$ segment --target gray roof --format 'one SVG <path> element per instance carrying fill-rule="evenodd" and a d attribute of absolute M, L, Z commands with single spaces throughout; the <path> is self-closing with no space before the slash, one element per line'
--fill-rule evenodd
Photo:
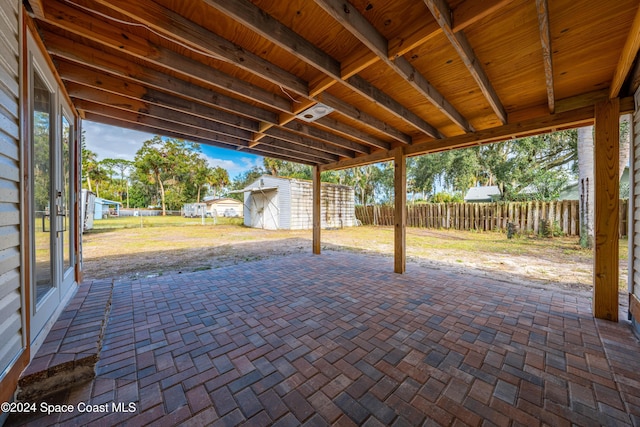
<path fill-rule="evenodd" d="M 464 198 L 465 201 L 470 200 L 491 200 L 493 196 L 499 195 L 501 194 L 498 186 L 481 186 L 479 187 L 472 187 L 467 193 Z"/>

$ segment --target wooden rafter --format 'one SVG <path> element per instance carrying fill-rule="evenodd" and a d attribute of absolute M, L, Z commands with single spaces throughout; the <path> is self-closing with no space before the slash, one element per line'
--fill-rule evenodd
<path fill-rule="evenodd" d="M 593 123 L 594 111 L 593 104 L 572 110 L 510 124 L 444 139 L 417 143 L 404 148 L 404 153 L 408 156 L 415 156 L 435 152 L 481 145 L 529 135 L 539 133 L 554 131 L 561 128 L 568 128 L 586 126 Z M 388 161 L 394 158 L 393 150 L 384 151 L 380 150 L 368 156 L 362 156 L 351 159 L 342 160 L 336 163 L 323 166 L 323 170 L 345 169 L 359 165 Z"/>
<path fill-rule="evenodd" d="M 83 71 L 80 67 L 67 64 L 59 66 L 62 79 L 66 82 L 69 93 L 78 98 L 87 99 L 97 101 L 104 98 L 103 91 L 110 92 L 111 102 L 115 104 L 126 104 L 122 95 L 129 97 L 131 103 L 140 98 L 139 108 L 148 113 L 157 110 L 163 106 L 182 114 L 192 115 L 208 120 L 253 132 L 259 131 L 258 123 L 192 101 L 132 83 L 123 84 L 120 80 L 106 74 L 96 73 L 90 75 Z M 297 137 L 296 142 L 334 155 L 325 158 L 329 160 L 337 160 L 336 156 L 347 157 L 354 157 L 354 152 L 338 146 L 316 141 L 309 138 Z M 281 131 L 273 139 L 289 140 L 296 137 L 292 132 Z M 352 144 L 349 140 L 349 147 L 358 147 L 360 152 L 369 153 L 366 147 Z M 323 141 L 331 141 L 332 135 L 328 135 Z M 210 129 L 216 126 L 212 123 L 205 125 Z M 215 129 L 220 132 L 225 133 L 222 129 Z M 341 141 L 335 140 L 336 145 Z M 286 137 L 288 133 L 292 137 Z"/>
<path fill-rule="evenodd" d="M 66 60 L 61 62 L 61 68 L 67 70 L 72 62 L 84 64 L 88 67 L 98 67 L 92 72 L 93 78 L 88 73 L 82 77 L 80 72 L 75 73 L 75 79 L 83 78 L 85 83 L 90 79 L 105 79 L 104 72 L 117 75 L 121 79 L 129 80 L 180 96 L 184 97 L 193 101 L 218 107 L 234 113 L 275 124 L 278 120 L 275 114 L 243 102 L 203 88 L 143 66 L 132 66 L 131 62 L 122 59 L 85 46 L 71 46 L 60 37 L 52 33 L 45 33 L 51 53 Z M 257 93 L 262 93 L 261 97 L 265 102 L 274 97 L 267 92 L 249 85 L 226 79 L 216 79 L 219 73 L 198 62 L 199 66 L 192 64 L 185 64 L 183 71 L 195 74 L 200 67 L 205 74 L 213 71 L 214 75 L 211 81 L 215 84 L 224 85 L 227 81 L 228 86 L 241 88 L 241 93 L 247 96 L 252 96 Z M 361 137 L 364 143 L 375 146 L 388 147 L 385 142 L 363 134 L 359 131 L 342 124 L 340 130 L 344 133 L 356 138 Z M 156 52 L 167 51 L 166 55 L 159 54 L 154 58 L 154 63 L 175 67 L 179 67 L 181 62 L 178 58 L 167 58 L 165 63 L 160 57 L 169 56 L 169 50 L 157 48 Z M 200 75 L 203 82 L 208 82 L 206 75 Z M 332 141 L 332 135 L 327 132 L 327 141 Z M 333 144 L 340 145 L 337 139 Z M 153 91 L 154 97 L 158 93 Z M 122 64 L 119 68 L 116 64 Z M 358 151 L 365 149 L 361 147 Z"/>
<path fill-rule="evenodd" d="M 545 72 L 545 76 L 548 104 L 550 113 L 555 113 L 555 95 L 554 88 L 553 65 L 550 30 L 549 23 L 549 17 L 547 0 L 536 0 L 537 11 L 538 15 L 539 29 L 540 37 L 542 48 L 542 53 Z"/>
<path fill-rule="evenodd" d="M 472 48 L 463 31 L 455 32 L 453 31 L 451 19 L 451 12 L 445 0 L 423 0 L 438 23 L 476 82 L 496 115 L 503 124 L 507 124 L 507 113 L 489 79 L 477 58 Z"/>
<path fill-rule="evenodd" d="M 472 130 L 471 125 L 404 57 L 400 56 L 393 60 L 389 60 L 388 40 L 373 27 L 355 8 L 347 6 L 340 0 L 315 0 L 316 4 L 336 19 L 368 48 L 373 52 L 393 70 L 402 77 L 416 90 L 452 121 L 467 132 Z M 427 130 L 424 125 L 420 129 L 436 139 L 444 137 L 439 131 Z"/>
<path fill-rule="evenodd" d="M 170 117 L 160 117 L 136 112 L 121 108 L 117 108 L 81 99 L 74 99 L 74 104 L 80 109 L 95 116 L 107 116 L 118 121 L 121 127 L 130 127 L 127 125 L 142 125 L 153 129 L 157 133 L 168 136 L 173 136 L 196 142 L 217 146 L 224 144 L 226 148 L 235 149 L 242 146 L 244 151 L 250 152 L 247 140 L 233 137 L 224 134 L 206 130 L 183 123 L 180 118 L 174 115 Z M 290 159 L 298 158 L 309 164 L 327 163 L 327 160 L 317 156 L 299 152 L 292 146 L 287 149 L 283 149 L 279 147 L 272 146 L 268 147 L 260 147 L 259 151 L 263 153 L 267 152 L 273 154 L 286 156 Z"/>
<path fill-rule="evenodd" d="M 640 48 L 640 7 L 638 7 L 633 23 L 623 48 L 620 58 L 618 62 L 610 88 L 610 98 L 614 98 L 620 96 L 620 91 L 632 67 Z"/>
<path fill-rule="evenodd" d="M 314 96 L 318 95 L 327 88 L 337 82 L 346 83 L 349 88 L 370 99 L 383 99 L 384 101 L 381 105 L 391 113 L 417 128 L 431 134 L 437 132 L 434 128 L 394 101 L 387 95 L 377 89 L 367 82 L 363 82 L 360 86 L 351 85 L 348 80 L 343 80 L 340 63 L 316 47 L 293 31 L 249 2 L 244 0 L 205 0 L 207 4 L 221 11 L 261 35 L 299 59 L 311 65 L 326 74 L 328 78 L 322 85 L 322 91 L 314 90 Z M 338 109 L 339 112 L 345 113 Z"/>
<path fill-rule="evenodd" d="M 142 10 L 128 2 L 115 2 L 103 0 L 96 0 L 101 4 L 140 22 L 171 39 L 190 46 L 197 51 L 205 55 L 213 55 L 232 64 L 274 83 L 280 86 L 283 90 L 309 99 L 307 83 L 296 76 L 283 70 L 263 59 L 244 50 L 240 47 L 201 27 L 197 26 L 174 12 L 154 3 L 153 7 Z M 399 107 L 404 113 L 405 109 L 398 104 Z M 176 26 L 183 30 L 176 30 Z"/>

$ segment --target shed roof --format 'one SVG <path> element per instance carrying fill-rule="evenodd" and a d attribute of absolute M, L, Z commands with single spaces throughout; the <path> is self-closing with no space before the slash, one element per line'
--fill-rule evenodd
<path fill-rule="evenodd" d="M 234 0 L 137 0 L 27 0 L 39 33 L 74 104 L 84 118 L 95 121 L 332 169 L 387 160 L 399 146 L 409 155 L 472 145 L 592 122 L 595 102 L 621 96 L 623 112 L 634 108 L 630 95 L 638 84 L 640 73 L 634 70 L 639 45 L 640 17 L 637 0 L 536 0 L 466 0 L 348 0 Z M 313 120 L 317 111 L 306 111 L 315 106 L 329 114 Z"/>
<path fill-rule="evenodd" d="M 464 198 L 465 201 L 474 200 L 491 200 L 492 196 L 496 196 L 501 194 L 499 188 L 496 186 L 479 186 L 470 188 Z"/>

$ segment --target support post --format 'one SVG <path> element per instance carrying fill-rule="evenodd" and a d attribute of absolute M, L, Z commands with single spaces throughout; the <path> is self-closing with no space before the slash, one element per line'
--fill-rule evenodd
<path fill-rule="evenodd" d="M 312 174 L 313 176 L 313 193 L 312 197 L 313 201 L 312 215 L 313 229 L 313 254 L 321 254 L 321 184 L 320 177 L 321 173 L 318 166 L 313 166 Z"/>
<path fill-rule="evenodd" d="M 594 176 L 595 182 L 595 202 L 594 225 L 595 244 L 594 257 L 593 316 L 599 318 L 618 322 L 619 236 L 619 120 L 620 103 L 618 98 L 596 103 L 595 110 Z"/>
<path fill-rule="evenodd" d="M 394 161 L 394 190 L 395 206 L 394 219 L 395 223 L 394 234 L 394 272 L 401 274 L 405 272 L 406 266 L 406 161 L 402 147 L 395 148 Z"/>

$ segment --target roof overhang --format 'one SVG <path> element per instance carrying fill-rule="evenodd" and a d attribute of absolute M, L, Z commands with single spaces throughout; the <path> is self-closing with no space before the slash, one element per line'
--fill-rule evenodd
<path fill-rule="evenodd" d="M 365 2 L 325 0 L 298 2 L 293 8 L 290 1 L 158 0 L 28 0 L 34 4 L 28 24 L 40 34 L 75 107 L 89 120 L 316 166 L 324 170 L 361 165 L 393 158 L 398 149 L 408 156 L 470 146 L 592 123 L 595 103 L 611 98 L 622 97 L 622 111 L 634 108 L 629 97 L 640 83 L 637 55 L 640 44 L 640 14 L 637 0 L 564 0 L 544 1 L 491 0 L 484 2 L 448 0 L 372 0 Z M 307 122 L 299 116 L 319 105 L 327 106 L 326 115 Z"/>

